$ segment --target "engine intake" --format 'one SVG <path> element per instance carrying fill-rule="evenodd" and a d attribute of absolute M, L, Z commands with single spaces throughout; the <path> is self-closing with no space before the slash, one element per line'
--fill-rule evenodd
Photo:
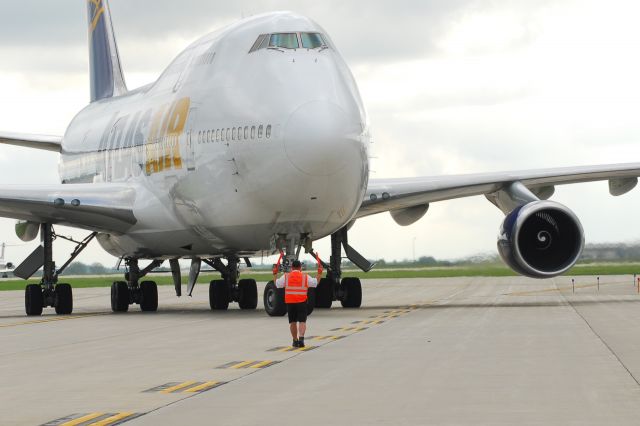
<path fill-rule="evenodd" d="M 552 201 L 534 201 L 516 208 L 507 215 L 501 226 L 498 241 L 498 250 L 503 260 L 515 271 L 523 275 L 536 278 L 549 278 L 562 274 L 574 265 L 581 255 L 584 245 L 584 232 L 579 220 L 572 211 L 563 205 Z"/>

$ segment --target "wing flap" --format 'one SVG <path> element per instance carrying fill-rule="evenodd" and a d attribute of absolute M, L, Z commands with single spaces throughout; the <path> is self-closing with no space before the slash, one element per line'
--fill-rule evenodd
<path fill-rule="evenodd" d="M 610 188 L 618 188 L 610 191 L 613 195 L 620 195 L 635 187 L 634 178 L 640 177 L 640 163 L 622 164 L 588 166 L 492 173 L 426 177 L 370 180 L 366 195 L 356 216 L 358 218 L 387 211 L 407 208 L 445 200 L 492 193 L 500 190 L 514 182 L 521 182 L 533 192 L 549 193 L 552 187 L 556 185 L 606 180 L 610 180 Z"/>
<path fill-rule="evenodd" d="M 136 195 L 135 189 L 129 186 L 113 184 L 61 184 L 44 186 L 18 185 L 0 186 L 0 216 L 5 217 L 41 223 L 48 223 L 66 225 L 94 231 L 120 233 L 125 232 L 134 225 L 137 221 L 133 213 L 133 205 Z"/>

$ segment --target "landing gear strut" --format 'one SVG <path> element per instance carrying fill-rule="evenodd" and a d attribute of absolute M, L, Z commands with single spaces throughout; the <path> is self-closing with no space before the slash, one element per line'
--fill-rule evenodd
<path fill-rule="evenodd" d="M 239 258 L 235 256 L 226 256 L 227 263 L 226 266 L 220 258 L 208 259 L 201 259 L 206 263 L 217 271 L 221 273 L 222 279 L 210 281 L 209 290 L 209 299 L 211 310 L 227 310 L 230 302 L 238 302 L 240 309 L 247 310 L 256 309 L 258 299 L 257 290 L 257 285 L 255 279 L 239 279 Z M 251 266 L 249 260 L 245 258 L 246 265 Z"/>
<path fill-rule="evenodd" d="M 362 291 L 360 279 L 353 277 L 348 277 L 342 278 L 341 262 L 342 260 L 342 247 L 344 246 L 347 256 L 358 266 L 367 273 L 374 265 L 370 263 L 348 244 L 347 227 L 345 227 L 331 235 L 331 254 L 329 264 L 322 265 L 327 269 L 327 276 L 319 281 L 316 292 L 316 308 L 330 308 L 334 300 L 339 300 L 344 308 L 360 308 L 362 301 Z"/>
<path fill-rule="evenodd" d="M 125 275 L 126 281 L 117 281 L 112 283 L 111 290 L 111 307 L 113 312 L 127 312 L 130 304 L 139 304 L 141 310 L 147 312 L 153 312 L 157 311 L 158 305 L 158 297 L 157 284 L 153 281 L 139 281 L 154 269 L 160 266 L 163 262 L 159 260 L 153 260 L 148 266 L 140 270 L 137 258 L 126 258 L 125 261 L 128 271 Z"/>
<path fill-rule="evenodd" d="M 22 279 L 29 279 L 42 266 L 43 274 L 40 284 L 28 284 L 25 290 L 25 311 L 28 316 L 38 316 L 42 314 L 44 307 L 54 307 L 57 314 L 67 315 L 73 312 L 73 296 L 70 284 L 64 283 L 58 283 L 58 277 L 75 258 L 82 252 L 97 233 L 93 233 L 80 242 L 74 240 L 70 238 L 56 235 L 51 224 L 41 224 L 41 243 L 27 259 L 15 269 L 14 274 Z M 72 242 L 77 245 L 70 257 L 60 269 L 56 269 L 55 263 L 52 258 L 53 242 L 58 237 Z"/>

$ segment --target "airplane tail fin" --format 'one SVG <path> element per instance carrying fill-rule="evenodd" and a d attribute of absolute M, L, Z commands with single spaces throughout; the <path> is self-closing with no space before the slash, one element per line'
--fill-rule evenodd
<path fill-rule="evenodd" d="M 90 78 L 91 102 L 128 93 L 122 70 L 111 18 L 108 0 L 87 0 L 88 12 L 88 18 L 90 66 Z"/>

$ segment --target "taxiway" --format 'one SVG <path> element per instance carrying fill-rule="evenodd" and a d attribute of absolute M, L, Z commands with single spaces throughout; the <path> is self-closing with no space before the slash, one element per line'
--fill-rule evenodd
<path fill-rule="evenodd" d="M 109 288 L 76 289 L 74 315 L 58 317 L 49 310 L 39 319 L 24 316 L 22 292 L 0 292 L 0 376 L 5 392 L 0 394 L 0 425 L 113 425 L 125 421 L 127 425 L 219 424 L 232 425 L 276 424 L 280 425 L 373 424 L 387 425 L 534 424 L 639 424 L 640 415 L 640 298 L 631 276 L 602 277 L 598 290 L 595 277 L 576 277 L 574 294 L 570 276 L 542 281 L 518 277 L 385 280 L 363 280 L 363 309 L 316 310 L 310 317 L 306 351 L 292 351 L 285 318 L 269 318 L 262 310 L 210 312 L 205 286 L 197 287 L 193 298 L 175 299 L 172 287 L 160 287 L 160 311 L 142 314 L 134 305 L 127 314 L 112 314 L 109 309 Z"/>

